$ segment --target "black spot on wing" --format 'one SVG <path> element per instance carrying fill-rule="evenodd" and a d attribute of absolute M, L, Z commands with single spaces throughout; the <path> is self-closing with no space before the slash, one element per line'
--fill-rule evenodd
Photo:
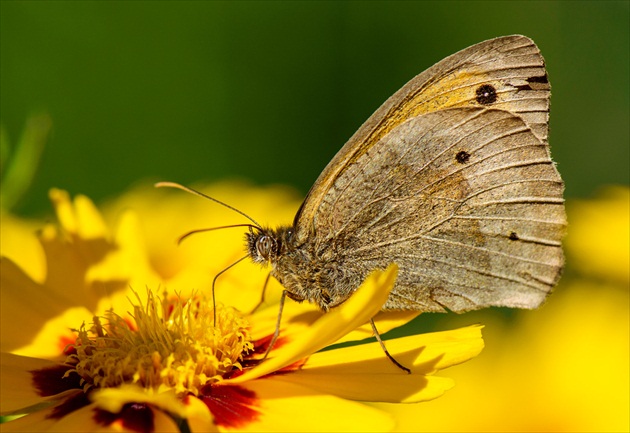
<path fill-rule="evenodd" d="M 489 84 L 483 84 L 477 88 L 476 93 L 476 100 L 479 104 L 484 105 L 488 105 L 494 103 L 497 99 L 497 93 L 495 87 Z"/>
<path fill-rule="evenodd" d="M 455 158 L 458 163 L 463 164 L 468 162 L 470 158 L 471 154 L 465 151 L 461 151 L 457 153 Z"/>

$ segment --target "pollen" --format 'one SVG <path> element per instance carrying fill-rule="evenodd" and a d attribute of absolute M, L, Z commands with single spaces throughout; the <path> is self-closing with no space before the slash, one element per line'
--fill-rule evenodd
<path fill-rule="evenodd" d="M 84 324 L 77 330 L 78 336 L 66 361 L 70 367 L 65 376 L 75 373 L 81 377 L 81 384 L 85 392 L 98 388 L 116 387 L 125 384 L 134 384 L 160 392 L 172 390 L 179 396 L 191 394 L 197 396 L 204 385 L 219 381 L 236 369 L 242 370 L 241 362 L 244 356 L 253 349 L 246 320 L 236 309 L 217 306 L 215 323 L 215 312 L 212 307 L 212 302 L 202 297 L 195 297 L 185 300 L 178 297 L 168 301 L 166 293 L 160 298 L 149 291 L 147 301 L 143 304 L 137 294 L 133 309 L 133 321 L 128 321 L 111 310 L 103 317 L 95 317 L 93 323 L 89 328 Z"/>

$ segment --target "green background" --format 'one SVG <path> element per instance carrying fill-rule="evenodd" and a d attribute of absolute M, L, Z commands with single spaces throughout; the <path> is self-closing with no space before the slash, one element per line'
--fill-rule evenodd
<path fill-rule="evenodd" d="M 100 200 L 117 195 L 141 179 L 170 180 L 185 183 L 234 177 L 250 179 L 259 184 L 278 183 L 293 185 L 304 193 L 337 150 L 383 101 L 416 74 L 459 49 L 496 36 L 521 33 L 533 38 L 545 56 L 552 84 L 551 151 L 567 184 L 567 197 L 590 196 L 600 184 L 629 182 L 629 2 L 174 2 L 81 2 L 1 1 L 1 119 L 12 144 L 18 140 L 28 115 L 46 110 L 54 125 L 31 189 L 15 210 L 22 215 L 36 215 L 49 209 L 47 191 L 53 185 Z"/>

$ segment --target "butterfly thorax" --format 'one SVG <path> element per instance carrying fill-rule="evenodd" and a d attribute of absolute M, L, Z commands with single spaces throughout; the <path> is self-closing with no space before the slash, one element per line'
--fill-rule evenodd
<path fill-rule="evenodd" d="M 263 265 L 271 264 L 271 275 L 282 284 L 290 298 L 299 302 L 306 300 L 319 306 L 324 312 L 348 299 L 349 293 L 341 295 L 338 291 L 333 289 L 340 276 L 340 269 L 336 266 L 334 261 L 323 260 L 308 243 L 300 244 L 293 228 L 289 226 L 285 226 L 275 229 L 259 229 L 246 234 L 247 248 L 248 254 L 253 262 Z"/>

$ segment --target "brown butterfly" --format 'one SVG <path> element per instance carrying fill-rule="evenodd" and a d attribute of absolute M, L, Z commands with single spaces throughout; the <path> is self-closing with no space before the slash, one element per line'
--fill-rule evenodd
<path fill-rule="evenodd" d="M 384 269 L 392 262 L 399 266 L 398 278 L 383 310 L 446 311 L 463 312 L 491 306 L 536 308 L 543 302 L 560 277 L 564 261 L 561 243 L 566 224 L 563 194 L 564 185 L 549 152 L 548 133 L 550 87 L 543 58 L 533 40 L 519 35 L 492 39 L 460 51 L 418 75 L 387 100 L 346 143 L 314 183 L 291 225 L 269 230 L 254 224 L 247 235 L 248 255 L 254 262 L 271 265 L 271 273 L 284 287 L 283 297 L 315 303 L 325 312 L 348 299 L 373 269 Z"/>

